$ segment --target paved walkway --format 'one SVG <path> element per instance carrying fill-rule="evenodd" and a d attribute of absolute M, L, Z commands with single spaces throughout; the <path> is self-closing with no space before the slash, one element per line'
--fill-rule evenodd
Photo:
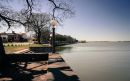
<path fill-rule="evenodd" d="M 22 63 L 19 64 L 20 67 L 16 66 L 18 68 L 13 69 L 15 68 L 11 69 L 10 67 L 7 69 L 5 74 L 8 73 L 6 74 L 10 74 L 10 76 L 6 76 L 8 75 L 0 77 L 0 81 L 12 81 L 12 77 L 14 81 L 79 81 L 79 79 L 75 72 L 69 67 L 60 55 L 61 54 L 49 54 L 49 60 L 47 65 L 47 62 L 43 61 L 38 62 Z M 23 66 L 27 65 L 26 66 L 26 67 Z"/>
<path fill-rule="evenodd" d="M 24 49 L 19 51 L 14 52 L 12 52 L 16 54 L 28 52 L 30 50 L 28 49 Z"/>
<path fill-rule="evenodd" d="M 80 81 L 78 77 L 74 71 L 69 67 L 63 59 L 60 54 L 50 54 L 49 57 L 48 72 L 46 75 L 48 80 L 46 81 Z"/>

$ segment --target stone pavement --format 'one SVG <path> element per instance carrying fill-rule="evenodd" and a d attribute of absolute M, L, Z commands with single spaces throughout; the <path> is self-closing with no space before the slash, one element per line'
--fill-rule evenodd
<path fill-rule="evenodd" d="M 30 50 L 28 49 L 24 49 L 19 51 L 14 52 L 12 52 L 16 54 L 28 52 Z"/>
<path fill-rule="evenodd" d="M 78 77 L 74 71 L 69 67 L 61 56 L 60 54 L 50 54 L 49 57 L 48 67 L 48 71 L 46 75 L 47 77 L 47 81 L 80 81 Z"/>
<path fill-rule="evenodd" d="M 49 54 L 49 58 L 48 62 L 42 61 L 35 62 L 23 63 L 18 63 L 19 66 L 16 65 L 15 68 L 11 67 L 6 68 L 5 75 L 3 76 L 0 75 L 0 81 L 13 81 L 11 80 L 16 81 L 80 81 L 78 77 L 74 71 L 69 67 L 61 56 L 60 54 Z"/>

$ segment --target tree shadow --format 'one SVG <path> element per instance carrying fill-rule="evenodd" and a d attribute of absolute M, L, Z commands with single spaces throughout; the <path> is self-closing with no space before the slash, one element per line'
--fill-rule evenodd
<path fill-rule="evenodd" d="M 77 75 L 74 75 L 70 76 L 62 72 L 63 70 L 66 71 L 72 71 L 70 70 L 66 70 L 71 68 L 67 67 L 60 67 L 58 68 L 48 68 L 48 71 L 52 73 L 54 77 L 54 80 L 52 81 L 80 81 Z"/>
<path fill-rule="evenodd" d="M 33 81 L 31 80 L 37 77 L 40 75 L 42 75 L 48 72 L 46 71 L 48 70 L 39 70 L 27 69 L 23 67 L 16 63 L 14 63 L 9 67 L 5 67 L 7 68 L 3 69 L 3 72 L 1 76 L 0 74 L 0 78 L 8 78 L 6 77 L 11 78 L 11 81 Z M 6 81 L 5 79 L 4 81 Z M 35 74 L 35 77 L 34 76 Z"/>
<path fill-rule="evenodd" d="M 66 64 L 65 65 L 62 65 L 60 67 L 58 66 L 58 67 L 53 68 L 53 64 L 54 64 L 54 66 L 55 66 L 55 63 L 58 63 L 58 65 L 61 63 L 62 64 L 63 63 L 63 64 L 65 63 L 65 60 L 63 58 L 49 58 L 48 64 L 50 65 L 52 64 L 52 67 L 50 67 L 48 68 L 48 72 L 49 72 L 53 74 L 54 80 L 53 81 L 80 81 L 77 75 L 73 74 L 73 70 L 69 66 L 66 66 Z M 56 65 L 57 65 L 57 64 Z"/>
<path fill-rule="evenodd" d="M 8 65 L 7 63 L 6 65 L 2 66 L 2 70 L 0 70 L 0 81 L 1 81 L 1 78 L 8 78 L 13 79 L 10 81 L 33 81 L 31 80 L 41 75 L 45 75 L 43 74 L 47 73 L 47 70 L 40 69 L 38 70 L 34 70 L 34 69 L 42 66 L 46 64 L 48 59 L 48 54 L 20 54 L 16 55 L 12 54 L 13 55 L 9 54 L 11 55 L 6 55 L 6 61 L 8 61 Z M 28 64 L 29 64 L 31 63 L 38 63 L 38 66 L 37 64 L 28 69 L 26 68 Z M 5 79 L 4 81 L 6 81 Z"/>

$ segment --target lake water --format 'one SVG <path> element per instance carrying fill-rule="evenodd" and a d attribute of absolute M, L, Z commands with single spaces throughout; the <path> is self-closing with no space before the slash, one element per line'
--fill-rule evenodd
<path fill-rule="evenodd" d="M 60 48 L 61 50 L 62 51 L 58 51 L 62 54 L 62 56 L 70 67 L 76 72 L 79 77 L 81 81 L 130 81 L 130 42 L 91 42 L 87 43 L 80 43 L 71 45 L 67 45 Z"/>

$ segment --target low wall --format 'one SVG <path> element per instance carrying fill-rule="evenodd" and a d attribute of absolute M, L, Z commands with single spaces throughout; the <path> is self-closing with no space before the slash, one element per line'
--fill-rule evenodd
<path fill-rule="evenodd" d="M 30 43 L 26 42 L 28 43 L 6 43 L 2 44 L 6 47 L 7 46 L 21 46 L 33 44 L 34 43 Z"/>
<path fill-rule="evenodd" d="M 40 53 L 45 52 L 52 52 L 52 47 L 29 47 L 29 50 L 32 51 L 36 53 L 39 53 L 42 52 Z"/>
<path fill-rule="evenodd" d="M 30 62 L 43 61 L 48 61 L 48 53 L 25 53 L 21 54 L 10 54 L 6 55 L 6 57 L 9 61 L 10 62 Z"/>

